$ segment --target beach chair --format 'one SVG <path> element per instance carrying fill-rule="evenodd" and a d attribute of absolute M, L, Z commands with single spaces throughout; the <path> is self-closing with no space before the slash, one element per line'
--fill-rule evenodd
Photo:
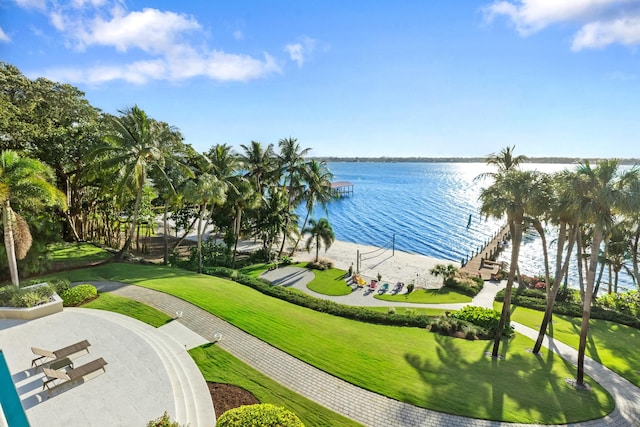
<path fill-rule="evenodd" d="M 88 348 L 91 344 L 86 340 L 81 341 L 63 348 L 53 351 L 42 349 L 35 347 L 31 347 L 32 353 L 38 356 L 32 360 L 31 366 L 37 368 L 42 365 L 53 361 L 57 359 L 63 359 L 73 354 L 83 351 L 89 352 Z"/>
<path fill-rule="evenodd" d="M 64 371 L 47 368 L 43 368 L 46 378 L 43 379 L 43 391 L 46 387 L 49 393 L 52 389 L 51 384 L 55 387 L 64 383 L 78 380 L 101 369 L 106 372 L 105 366 L 108 364 L 103 358 L 99 358 L 81 366 Z"/>
<path fill-rule="evenodd" d="M 377 281 L 373 279 L 374 280 L 371 280 L 369 287 L 370 290 L 373 291 L 376 289 L 377 285 Z"/>
<path fill-rule="evenodd" d="M 389 285 L 388 283 L 384 283 L 380 288 L 378 292 L 380 294 L 382 294 L 388 291 L 389 287 Z"/>

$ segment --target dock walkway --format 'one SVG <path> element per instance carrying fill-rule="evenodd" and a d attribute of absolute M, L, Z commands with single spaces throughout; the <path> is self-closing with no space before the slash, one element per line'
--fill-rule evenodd
<path fill-rule="evenodd" d="M 503 246 L 503 242 L 509 238 L 509 229 L 508 224 L 505 224 L 484 247 L 470 258 L 459 270 L 462 275 L 475 276 L 479 275 L 485 280 L 490 280 L 492 275 L 497 273 L 502 266 L 502 263 L 498 263 L 494 261 L 497 254 Z"/>

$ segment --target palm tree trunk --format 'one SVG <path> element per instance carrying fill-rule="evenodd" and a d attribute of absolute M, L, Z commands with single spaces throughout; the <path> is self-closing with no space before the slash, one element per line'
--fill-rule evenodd
<path fill-rule="evenodd" d="M 294 256 L 293 255 L 297 249 L 302 238 L 302 233 L 301 233 L 296 242 L 290 253 L 291 256 Z M 304 230 L 307 224 L 308 219 L 310 215 L 311 210 L 307 210 L 307 213 L 304 220 L 301 230 Z"/>
<path fill-rule="evenodd" d="M 188 235 L 193 229 L 199 217 L 197 216 L 196 216 L 188 228 L 189 229 L 186 229 L 181 237 L 176 244 L 173 245 L 172 250 L 173 251 L 175 251 L 178 246 L 183 242 Z"/>
<path fill-rule="evenodd" d="M 14 216 L 10 205 L 10 201 L 7 199 L 4 204 L 3 213 L 4 235 L 4 241 L 7 255 L 11 281 L 14 286 L 19 287 L 19 280 L 15 247 L 13 232 Z"/>
<path fill-rule="evenodd" d="M 563 276 L 567 273 L 570 259 L 575 241 L 575 237 L 576 227 L 572 227 L 567 247 L 567 251 L 564 263 L 562 263 L 562 255 L 564 248 L 564 242 L 566 238 L 566 223 L 563 222 L 560 227 L 557 244 L 556 263 L 556 269 L 553 286 L 548 294 L 546 303 L 547 303 L 544 315 L 534 347 L 532 351 L 533 354 L 539 354 L 547 328 L 552 319 L 553 309 L 554 303 L 562 281 Z"/>
<path fill-rule="evenodd" d="M 518 259 L 519 255 L 520 245 L 522 237 L 522 224 L 511 220 L 510 223 L 510 229 L 512 237 L 512 251 L 508 279 L 506 288 L 502 311 L 495 338 L 492 353 L 493 358 L 498 358 L 499 347 L 506 321 L 510 316 L 511 296 L 513 284 L 515 278 Z"/>
<path fill-rule="evenodd" d="M 589 325 L 591 305 L 597 267 L 598 261 L 598 251 L 602 238 L 603 233 L 601 228 L 596 226 L 593 233 L 592 248 L 589 261 L 589 267 L 587 271 L 587 279 L 585 289 L 585 293 L 583 305 L 583 314 L 580 332 L 580 337 L 578 351 L 577 372 L 576 385 L 579 387 L 584 387 L 584 362 L 587 337 L 589 329 Z"/>
<path fill-rule="evenodd" d="M 165 201 L 163 218 L 164 236 L 163 242 L 164 244 L 164 248 L 163 265 L 167 265 L 169 260 L 169 256 L 168 233 L 168 203 L 166 202 Z"/>
<path fill-rule="evenodd" d="M 316 263 L 319 261 L 319 257 L 320 239 L 319 233 L 316 237 L 316 254 L 315 261 Z"/>
<path fill-rule="evenodd" d="M 122 248 L 116 255 L 114 258 L 115 261 L 121 261 L 130 248 L 135 233 L 138 214 L 139 209 L 143 192 L 143 187 L 144 186 L 140 185 L 137 192 L 132 219 L 127 238 Z"/>
<path fill-rule="evenodd" d="M 206 210 L 206 202 L 201 207 L 200 212 L 198 217 L 197 238 L 197 243 L 198 265 L 198 273 L 202 273 L 203 268 L 202 245 L 202 236 L 204 231 L 202 226 L 202 222 L 204 214 Z"/>
<path fill-rule="evenodd" d="M 235 231 L 234 235 L 235 239 L 234 248 L 232 258 L 232 269 L 235 269 L 235 265 L 237 250 L 238 243 L 240 231 L 241 218 L 242 214 L 242 210 L 238 207 L 236 214 L 234 230 Z"/>

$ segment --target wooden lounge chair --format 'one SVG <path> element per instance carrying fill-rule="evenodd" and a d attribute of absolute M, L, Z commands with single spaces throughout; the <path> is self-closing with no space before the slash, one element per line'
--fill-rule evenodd
<path fill-rule="evenodd" d="M 83 365 L 66 371 L 60 370 L 60 371 L 48 368 L 42 368 L 47 378 L 43 379 L 43 391 L 46 387 L 50 392 L 51 388 L 50 384 L 53 383 L 54 387 L 66 382 L 78 380 L 88 375 L 101 369 L 106 372 L 105 366 L 108 364 L 103 358 L 99 358 Z M 59 383 L 55 384 L 56 380 L 57 381 Z"/>
<path fill-rule="evenodd" d="M 91 344 L 86 340 L 84 340 L 79 342 L 57 350 L 53 351 L 46 350 L 35 347 L 30 348 L 37 357 L 32 360 L 31 366 L 37 368 L 43 364 L 50 362 L 57 359 L 62 359 L 79 352 L 84 351 L 89 352 L 88 348 Z"/>

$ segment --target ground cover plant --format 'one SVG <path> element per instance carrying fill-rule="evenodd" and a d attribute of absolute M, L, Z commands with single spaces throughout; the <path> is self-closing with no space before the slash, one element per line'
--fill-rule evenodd
<path fill-rule="evenodd" d="M 469 341 L 428 333 L 422 329 L 367 324 L 317 312 L 268 297 L 248 287 L 223 279 L 170 268 L 123 264 L 108 264 L 87 270 L 68 272 L 71 280 L 116 280 L 156 289 L 189 301 L 306 362 L 366 389 L 409 403 L 445 412 L 479 418 L 524 422 L 561 423 L 601 417 L 613 409 L 613 400 L 599 385 L 588 379 L 593 388 L 591 392 L 578 392 L 565 382 L 565 378 L 572 378 L 574 370 L 552 353 L 543 351 L 543 357 L 534 357 L 525 350 L 534 344 L 529 339 L 517 335 L 502 348 L 503 361 L 485 357 L 489 344 L 485 341 Z"/>
<path fill-rule="evenodd" d="M 472 298 L 469 296 L 448 288 L 444 287 L 440 289 L 417 289 L 410 293 L 403 292 L 395 295 L 391 293 L 386 293 L 381 295 L 377 294 L 374 295 L 375 298 L 386 301 L 435 304 L 456 303 L 466 303 L 471 302 Z"/>
<path fill-rule="evenodd" d="M 587 356 L 601 363 L 640 388 L 640 354 L 637 350 L 640 346 L 640 330 L 627 326 L 608 321 L 591 319 L 589 323 L 590 328 L 586 351 Z M 578 348 L 580 325 L 581 319 L 558 314 L 554 314 L 553 323 L 548 333 L 556 339 L 574 348 Z M 537 310 L 516 306 L 512 306 L 511 320 L 537 330 L 541 324 L 543 313 Z M 500 311 L 502 304 L 494 303 L 495 309 Z"/>
<path fill-rule="evenodd" d="M 173 320 L 172 318 L 159 310 L 134 300 L 111 293 L 100 292 L 97 298 L 89 302 L 82 305 L 83 308 L 97 309 L 115 312 L 134 318 L 155 327 L 159 327 Z"/>
<path fill-rule="evenodd" d="M 282 406 L 294 412 L 303 422 L 307 427 L 320 426 L 354 427 L 361 425 L 354 421 L 350 420 L 319 405 L 281 385 L 247 365 L 227 352 L 214 345 L 205 345 L 188 351 L 203 374 L 206 381 L 236 385 L 249 391 L 262 403 L 270 403 L 278 406 Z"/>

